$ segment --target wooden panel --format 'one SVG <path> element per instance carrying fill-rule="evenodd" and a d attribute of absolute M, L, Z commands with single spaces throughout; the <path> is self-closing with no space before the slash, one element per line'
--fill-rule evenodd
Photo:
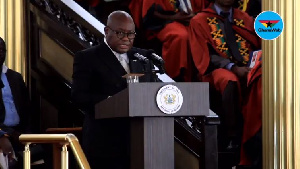
<path fill-rule="evenodd" d="M 170 169 L 174 168 L 174 118 L 169 117 L 163 118 L 149 117 L 151 118 L 144 118 L 144 137 L 147 138 L 144 142 L 145 167 L 144 169 Z"/>
<path fill-rule="evenodd" d="M 200 168 L 199 161 L 198 157 L 194 155 L 191 151 L 185 148 L 182 144 L 175 141 L 174 145 L 175 147 L 175 169 L 198 169 Z"/>
<path fill-rule="evenodd" d="M 150 117 L 148 118 L 141 118 L 133 119 L 131 125 L 131 169 L 174 169 L 174 118 L 170 117 L 159 118 L 157 117 Z"/>
<path fill-rule="evenodd" d="M 40 48 L 41 54 L 41 58 L 45 59 L 50 66 L 56 70 L 61 76 L 70 82 L 71 82 L 72 78 L 73 68 L 73 56 L 71 55 L 64 49 L 48 36 L 48 35 L 41 31 L 40 36 L 41 50 Z"/>
<path fill-rule="evenodd" d="M 71 81 L 73 58 L 74 53 L 87 47 L 87 44 L 79 39 L 72 31 L 67 29 L 61 24 L 30 3 L 28 14 L 29 18 L 28 23 L 29 36 L 28 41 L 28 53 L 29 82 L 30 91 L 33 102 L 35 112 L 34 128 L 43 133 L 47 127 L 68 127 L 81 126 L 83 122 L 83 114 L 73 104 L 71 100 Z M 43 98 L 43 102 L 47 102 L 52 108 L 48 110 L 48 107 L 41 104 L 42 102 L 41 98 Z"/>
<path fill-rule="evenodd" d="M 41 99 L 41 121 L 43 122 L 41 128 L 44 129 L 50 128 L 53 127 L 57 127 L 58 125 L 58 113 L 57 109 L 46 100 L 42 98 Z"/>

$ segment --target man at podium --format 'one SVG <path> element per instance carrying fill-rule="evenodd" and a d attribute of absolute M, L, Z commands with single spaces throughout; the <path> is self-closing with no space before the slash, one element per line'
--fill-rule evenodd
<path fill-rule="evenodd" d="M 72 97 L 75 104 L 86 113 L 83 128 L 83 149 L 92 169 L 100 168 L 103 169 L 125 169 L 129 168 L 129 154 L 128 150 L 129 138 L 129 122 L 125 119 L 109 119 L 95 120 L 95 104 L 121 91 L 127 87 L 126 79 L 121 77 L 129 73 L 141 73 L 151 66 L 149 62 L 145 62 L 141 57 L 143 51 L 132 47 L 136 35 L 135 30 L 135 26 L 132 17 L 127 13 L 123 11 L 115 11 L 108 16 L 107 25 L 104 29 L 105 33 L 105 37 L 103 43 L 88 49 L 76 53 L 74 60 L 73 73 Z M 146 81 L 155 81 L 150 72 L 150 77 Z"/>

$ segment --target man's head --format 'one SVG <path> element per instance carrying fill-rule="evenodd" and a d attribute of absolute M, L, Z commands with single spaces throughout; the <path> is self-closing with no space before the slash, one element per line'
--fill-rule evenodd
<path fill-rule="evenodd" d="M 6 56 L 6 45 L 3 39 L 0 37 L 0 67 L 1 67 L 5 60 Z"/>
<path fill-rule="evenodd" d="M 119 53 L 125 53 L 132 48 L 135 36 L 135 25 L 132 18 L 127 12 L 121 11 L 114 11 L 108 16 L 107 25 L 104 30 L 105 32 L 106 40 L 111 49 Z"/>
<path fill-rule="evenodd" d="M 215 4 L 216 3 L 221 7 L 229 8 L 233 6 L 235 1 L 236 0 L 215 0 Z"/>

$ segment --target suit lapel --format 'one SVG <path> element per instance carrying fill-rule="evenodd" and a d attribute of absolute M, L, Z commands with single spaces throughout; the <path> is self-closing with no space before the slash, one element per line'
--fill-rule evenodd
<path fill-rule="evenodd" d="M 125 70 L 116 57 L 112 52 L 108 46 L 104 43 L 103 42 L 100 46 L 99 51 L 96 52 L 98 56 L 100 54 L 101 59 L 115 74 L 119 76 L 123 76 L 123 75 L 127 74 Z"/>

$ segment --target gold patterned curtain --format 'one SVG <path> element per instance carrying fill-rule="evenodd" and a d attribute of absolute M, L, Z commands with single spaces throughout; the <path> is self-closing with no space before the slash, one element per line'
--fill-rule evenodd
<path fill-rule="evenodd" d="M 25 79 L 26 72 L 25 74 L 26 69 L 25 65 L 26 61 L 25 57 L 26 53 L 26 43 L 25 36 L 26 28 L 24 20 L 25 16 L 25 12 L 24 8 L 25 4 L 24 0 L 0 0 L 0 35 L 6 43 L 7 49 L 7 55 L 5 63 L 9 68 L 21 73 Z"/>

